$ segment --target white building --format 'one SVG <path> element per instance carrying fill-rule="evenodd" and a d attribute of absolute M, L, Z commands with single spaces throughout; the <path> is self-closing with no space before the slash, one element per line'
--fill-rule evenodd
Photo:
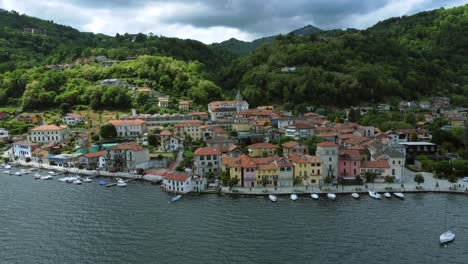
<path fill-rule="evenodd" d="M 322 177 L 331 177 L 337 180 L 338 172 L 338 150 L 339 146 L 332 142 L 322 142 L 317 144 L 316 156 L 318 156 L 322 162 Z"/>
<path fill-rule="evenodd" d="M 8 130 L 4 129 L 5 128 L 0 128 L 0 141 L 3 140 L 7 140 L 9 138 L 9 134 Z"/>
<path fill-rule="evenodd" d="M 66 126 L 48 125 L 42 125 L 37 127 L 36 127 L 31 130 L 30 141 L 40 143 L 57 143 L 65 141 L 68 139 L 68 130 Z"/>
<path fill-rule="evenodd" d="M 169 173 L 165 178 L 163 181 L 162 187 L 165 191 L 184 194 L 193 191 L 193 187 L 192 176 L 190 175 L 179 173 Z"/>
<path fill-rule="evenodd" d="M 32 157 L 32 153 L 35 149 L 39 148 L 39 145 L 35 143 L 27 141 L 18 141 L 13 144 L 13 153 L 12 153 L 14 157 L 17 157 L 22 160 L 28 157 L 30 158 Z"/>
<path fill-rule="evenodd" d="M 195 157 L 195 174 L 201 176 L 205 176 L 209 173 L 214 173 L 215 176 L 219 174 L 222 165 L 221 156 L 219 149 L 212 147 L 205 147 L 196 149 L 194 153 Z"/>
<path fill-rule="evenodd" d="M 68 125 L 75 125 L 79 123 L 83 122 L 83 118 L 81 114 L 75 113 L 69 113 L 64 116 L 62 120 L 63 122 L 64 123 Z"/>
<path fill-rule="evenodd" d="M 245 101 L 244 100 L 240 101 L 215 101 L 208 104 L 208 113 L 209 111 L 211 121 L 216 121 L 220 120 L 231 119 L 233 120 L 237 113 L 241 111 L 245 110 L 249 108 L 249 104 Z"/>
<path fill-rule="evenodd" d="M 143 135 L 146 131 L 146 123 L 144 120 L 138 119 L 134 119 L 136 120 L 109 120 L 108 123 L 114 125 L 116 129 L 118 137 L 133 137 L 131 138 L 139 137 L 143 136 Z"/>
<path fill-rule="evenodd" d="M 165 130 L 160 133 L 160 139 L 161 149 L 164 151 L 175 151 L 182 147 L 182 139 L 174 135 L 171 131 L 167 130 Z"/>
<path fill-rule="evenodd" d="M 105 150 L 106 169 L 110 171 L 122 171 L 124 172 L 136 169 L 137 168 L 146 168 L 147 163 L 150 159 L 149 154 L 149 150 L 139 145 L 135 142 L 129 142 L 125 143 L 122 143 Z"/>

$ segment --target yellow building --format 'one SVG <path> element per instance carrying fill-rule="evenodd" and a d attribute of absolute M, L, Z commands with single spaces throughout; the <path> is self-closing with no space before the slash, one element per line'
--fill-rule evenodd
<path fill-rule="evenodd" d="M 175 125 L 174 128 L 174 132 L 177 136 L 185 138 L 185 137 L 189 136 L 194 140 L 201 140 L 203 137 L 203 129 L 201 128 L 203 125 L 203 121 L 197 120 L 187 120 Z"/>
<path fill-rule="evenodd" d="M 240 161 L 238 159 L 231 157 L 227 155 L 223 155 L 222 158 L 222 168 L 221 168 L 223 173 L 228 172 L 229 172 L 230 176 L 230 178 L 236 178 L 240 181 L 242 177 L 242 169 Z"/>
<path fill-rule="evenodd" d="M 249 156 L 254 157 L 271 157 L 276 155 L 277 150 L 277 146 L 270 143 L 258 143 L 250 145 L 248 147 Z"/>
<path fill-rule="evenodd" d="M 256 181 L 258 186 L 262 186 L 263 184 L 263 179 L 267 179 L 267 185 L 274 185 L 273 183 L 278 180 L 279 172 L 279 168 L 277 164 L 275 163 L 270 163 L 272 164 L 267 164 L 257 165 L 256 172 Z"/>
<path fill-rule="evenodd" d="M 290 157 L 290 159 L 294 165 L 294 178 L 301 178 L 304 185 L 317 184 L 320 182 L 321 176 L 321 169 L 322 165 L 321 161 L 318 157 L 309 155 L 299 156 L 294 155 Z"/>

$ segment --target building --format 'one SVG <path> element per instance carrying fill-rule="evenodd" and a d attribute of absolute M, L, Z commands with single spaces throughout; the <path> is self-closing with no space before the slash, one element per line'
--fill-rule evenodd
<path fill-rule="evenodd" d="M 3 128 L 0 128 L 0 141 L 5 141 L 9 139 L 9 131 Z"/>
<path fill-rule="evenodd" d="M 354 181 L 356 177 L 361 175 L 360 167 L 361 163 L 361 155 L 359 149 L 342 149 L 338 151 L 338 181 L 341 183 L 352 181 Z"/>
<path fill-rule="evenodd" d="M 62 118 L 62 122 L 68 125 L 76 125 L 84 121 L 82 115 L 78 113 L 68 113 Z"/>
<path fill-rule="evenodd" d="M 13 144 L 13 153 L 12 153 L 14 157 L 18 157 L 20 160 L 24 160 L 26 158 L 32 158 L 33 151 L 39 148 L 39 144 L 34 143 L 29 141 L 19 141 L 14 143 Z"/>
<path fill-rule="evenodd" d="M 399 144 L 405 146 L 405 151 L 406 161 L 411 164 L 413 164 L 416 157 L 419 155 L 433 156 L 437 154 L 437 145 L 433 143 L 427 142 L 404 142 Z"/>
<path fill-rule="evenodd" d="M 192 175 L 185 174 L 179 173 L 169 173 L 165 177 L 161 186 L 164 191 L 171 192 L 181 194 L 185 194 L 190 192 L 194 190 L 193 189 Z"/>
<path fill-rule="evenodd" d="M 182 146 L 182 139 L 174 135 L 171 131 L 167 130 L 163 130 L 159 135 L 160 135 L 160 141 L 161 149 L 164 151 L 174 151 L 179 150 Z"/>
<path fill-rule="evenodd" d="M 202 121 L 198 120 L 188 120 L 186 121 L 182 121 L 182 122 L 175 125 L 174 126 L 174 133 L 178 136 L 183 138 L 186 139 L 189 137 L 193 140 L 197 141 L 203 139 L 203 135 L 204 129 L 201 127 L 204 127 Z"/>
<path fill-rule="evenodd" d="M 57 143 L 62 142 L 68 139 L 68 130 L 66 126 L 50 125 L 42 125 L 37 127 L 36 127 L 31 130 L 30 141 L 40 143 L 52 143 L 50 142 Z"/>
<path fill-rule="evenodd" d="M 285 132 L 285 136 L 294 138 L 295 140 L 304 139 L 308 139 L 314 136 L 314 131 L 315 125 L 309 122 L 297 122 L 293 125 L 287 126 Z"/>
<path fill-rule="evenodd" d="M 283 154 L 284 156 L 297 155 L 304 155 L 308 154 L 308 147 L 298 142 L 294 141 L 291 141 L 284 143 L 281 145 L 283 148 Z"/>
<path fill-rule="evenodd" d="M 1 111 L 0 112 L 0 120 L 3 121 L 7 119 L 9 115 L 7 112 Z"/>
<path fill-rule="evenodd" d="M 365 173 L 372 173 L 376 174 L 376 176 L 375 181 L 379 182 L 383 182 L 385 176 L 390 176 L 391 172 L 390 171 L 390 167 L 387 160 L 378 160 L 374 161 L 362 161 L 361 164 L 361 174 L 364 180 L 365 178 Z"/>
<path fill-rule="evenodd" d="M 131 138 L 141 137 L 146 131 L 146 123 L 144 120 L 138 119 L 134 119 L 136 120 L 109 120 L 108 123 L 114 125 L 116 129 L 118 137 Z"/>
<path fill-rule="evenodd" d="M 182 111 L 188 111 L 190 108 L 192 104 L 192 101 L 188 101 L 184 100 L 185 101 L 179 101 L 179 110 Z"/>
<path fill-rule="evenodd" d="M 210 120 L 213 121 L 217 121 L 225 119 L 232 119 L 236 116 L 239 111 L 245 110 L 249 108 L 249 104 L 245 101 L 241 100 L 243 101 L 215 101 L 208 104 L 208 111 L 210 115 Z"/>
<path fill-rule="evenodd" d="M 322 163 L 319 157 L 316 156 L 306 155 L 299 156 L 295 155 L 290 155 L 290 160 L 294 165 L 294 178 L 302 179 L 302 183 L 305 185 L 314 184 L 318 184 L 322 178 L 321 172 L 322 168 Z"/>
<path fill-rule="evenodd" d="M 125 83 L 118 79 L 105 79 L 101 81 L 100 84 L 104 86 L 114 86 L 124 88 L 129 88 L 129 85 L 126 83 Z"/>
<path fill-rule="evenodd" d="M 78 157 L 78 162 L 87 169 L 104 169 L 105 167 L 105 151 L 99 151 L 97 152 L 84 154 Z"/>
<path fill-rule="evenodd" d="M 165 125 L 176 124 L 181 122 L 185 120 L 191 120 L 195 119 L 194 116 L 190 115 L 191 114 L 186 115 L 176 114 L 156 114 L 152 115 L 148 114 L 133 114 L 131 115 L 124 115 L 119 119 L 124 120 L 137 120 L 137 119 L 145 121 L 147 126 L 160 126 Z"/>
<path fill-rule="evenodd" d="M 222 164 L 221 153 L 219 149 L 212 147 L 205 147 L 196 149 L 194 153 L 195 157 L 195 168 L 194 173 L 199 176 L 206 177 L 209 173 L 213 173 L 216 177 L 218 175 L 221 169 Z"/>
<path fill-rule="evenodd" d="M 169 106 L 169 97 L 167 96 L 160 96 L 162 97 L 158 97 L 158 104 L 159 108 L 168 108 Z"/>
<path fill-rule="evenodd" d="M 106 167 L 108 171 L 113 171 L 115 172 L 120 171 L 125 172 L 139 168 L 145 168 L 146 162 L 150 160 L 149 154 L 149 150 L 139 145 L 135 142 L 128 142 L 126 143 L 122 143 L 111 147 L 105 150 Z"/>
<path fill-rule="evenodd" d="M 270 143 L 257 143 L 248 146 L 248 150 L 249 156 L 254 157 L 271 157 L 277 154 L 277 146 Z"/>
<path fill-rule="evenodd" d="M 338 173 L 338 145 L 332 142 L 322 142 L 317 144 L 316 156 L 319 157 L 322 163 L 322 178 L 330 177 L 332 179 L 336 180 Z"/>
<path fill-rule="evenodd" d="M 22 113 L 24 114 L 21 114 L 16 118 L 18 122 L 20 122 L 28 124 L 38 125 L 42 125 L 42 117 L 38 114 L 26 113 Z"/>
<path fill-rule="evenodd" d="M 399 151 L 389 146 L 382 150 L 374 154 L 372 157 L 375 160 L 387 160 L 388 163 L 390 167 L 390 173 L 389 175 L 394 177 L 397 181 L 401 181 L 401 180 L 404 176 L 405 155 Z"/>

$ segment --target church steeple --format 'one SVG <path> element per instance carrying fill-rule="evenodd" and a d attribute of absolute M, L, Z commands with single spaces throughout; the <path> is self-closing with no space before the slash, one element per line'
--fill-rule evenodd
<path fill-rule="evenodd" d="M 240 90 L 237 90 L 237 93 L 235 98 L 236 104 L 236 112 L 239 113 L 242 109 L 242 103 L 243 99 L 241 93 L 240 95 Z"/>

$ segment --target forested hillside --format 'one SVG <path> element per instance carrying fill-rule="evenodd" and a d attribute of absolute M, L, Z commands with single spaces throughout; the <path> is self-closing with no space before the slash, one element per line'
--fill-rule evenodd
<path fill-rule="evenodd" d="M 450 95 L 455 103 L 467 105 L 468 87 L 468 53 L 468 5 L 447 10 L 441 9 L 400 18 L 394 18 L 381 22 L 368 30 L 329 31 L 305 37 L 279 36 L 274 43 L 262 46 L 253 53 L 238 60 L 222 75 L 221 86 L 228 90 L 240 89 L 244 95 L 253 105 L 268 104 L 284 105 L 288 108 L 302 109 L 306 106 L 346 106 L 369 102 L 379 102 L 402 98 L 413 99 L 435 95 Z M 285 72 L 280 69 L 284 67 L 296 67 Z"/>
<path fill-rule="evenodd" d="M 100 79 L 118 78 L 136 87 L 149 87 L 158 92 L 194 100 L 196 104 L 203 105 L 209 101 L 233 95 L 238 88 L 252 106 L 264 104 L 281 106 L 302 111 L 308 106 L 344 107 L 353 105 L 423 98 L 438 95 L 450 96 L 455 104 L 468 107 L 468 5 L 445 10 L 441 9 L 417 14 L 412 16 L 388 19 L 366 30 L 334 30 L 317 32 L 316 28 L 306 27 L 292 34 L 277 36 L 274 41 L 268 39 L 253 52 L 235 59 L 234 50 L 239 54 L 245 52 L 237 40 L 229 40 L 231 48 L 220 45 L 206 45 L 197 41 L 162 37 L 151 34 L 126 34 L 113 37 L 97 34 L 80 32 L 75 29 L 13 12 L 0 11 L 0 101 L 2 105 L 21 106 L 28 109 L 56 107 L 62 104 L 78 105 L 89 104 L 94 108 L 128 108 L 133 103 L 127 90 L 99 86 Z M 79 58 L 103 55 L 116 62 L 111 68 L 93 62 L 76 64 L 73 69 L 58 72 L 45 68 L 47 64 L 72 63 Z M 137 99 L 138 106 L 142 111 L 156 111 L 142 98 Z M 25 28 L 39 29 L 39 33 L 24 32 Z"/>

